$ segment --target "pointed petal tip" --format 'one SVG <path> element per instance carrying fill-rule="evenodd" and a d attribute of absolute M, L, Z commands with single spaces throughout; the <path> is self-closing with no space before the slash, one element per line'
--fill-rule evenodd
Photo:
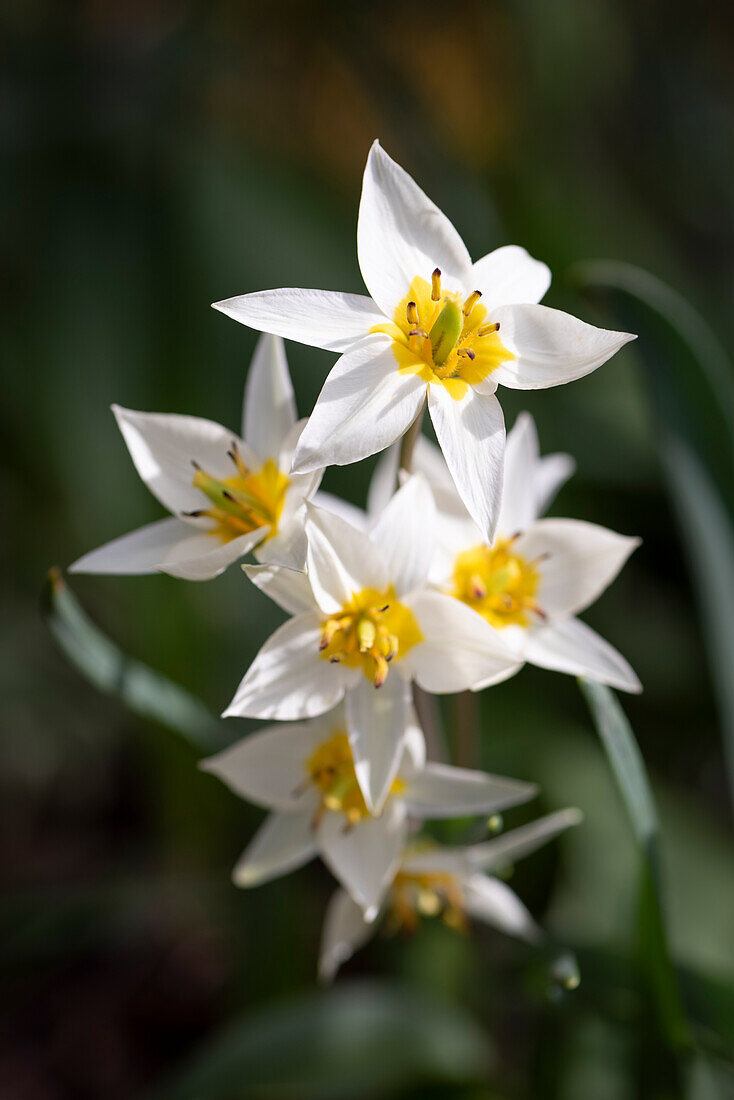
<path fill-rule="evenodd" d="M 377 916 L 379 911 L 378 907 L 374 905 L 370 905 L 363 909 L 364 920 L 368 923 L 373 923 Z"/>

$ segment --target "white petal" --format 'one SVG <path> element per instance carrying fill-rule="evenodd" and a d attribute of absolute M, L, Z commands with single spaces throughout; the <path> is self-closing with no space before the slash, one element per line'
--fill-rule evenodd
<path fill-rule="evenodd" d="M 365 511 L 352 503 L 326 491 L 318 490 L 313 499 L 314 505 L 320 509 L 339 516 L 357 530 L 366 531 L 368 524 L 368 517 Z"/>
<path fill-rule="evenodd" d="M 535 785 L 477 771 L 429 762 L 423 770 L 415 773 L 411 778 L 405 793 L 401 796 L 411 814 L 429 819 L 493 813 L 527 801 L 535 796 L 537 789 Z"/>
<path fill-rule="evenodd" d="M 501 536 L 508 537 L 519 531 L 523 531 L 538 517 L 536 479 L 539 462 L 539 445 L 534 419 L 525 411 L 518 415 L 513 427 L 507 434 L 505 453 L 502 501 L 497 529 Z"/>
<path fill-rule="evenodd" d="M 581 823 L 583 816 L 580 811 L 573 807 L 544 816 L 494 839 L 482 843 L 469 846 L 463 849 L 464 856 L 473 867 L 486 871 L 491 871 L 515 862 L 535 851 L 568 829 Z"/>
<path fill-rule="evenodd" d="M 410 477 L 388 503 L 371 528 L 370 537 L 379 548 L 386 559 L 391 580 L 399 596 L 422 585 L 427 577 L 434 549 L 435 506 L 432 494 L 425 480 L 419 474 Z"/>
<path fill-rule="evenodd" d="M 543 456 L 540 460 L 536 473 L 536 512 L 538 516 L 542 515 L 552 502 L 556 494 L 569 478 L 575 473 L 576 463 L 571 455 L 563 453 L 556 453 Z"/>
<path fill-rule="evenodd" d="M 244 565 L 243 570 L 251 581 L 290 615 L 298 615 L 303 612 L 315 610 L 316 605 L 306 573 L 274 565 L 262 565 L 258 566 Z"/>
<path fill-rule="evenodd" d="M 325 815 L 317 831 L 317 838 L 322 858 L 332 872 L 360 906 L 367 921 L 374 921 L 385 894 L 398 869 L 407 834 L 405 811 L 400 800 L 390 800 L 380 816 L 365 818 L 349 829 L 344 814 L 331 812 Z"/>
<path fill-rule="evenodd" d="M 294 454 L 293 472 L 303 473 L 320 466 L 351 464 L 382 450 L 400 437 L 415 419 L 425 395 L 425 384 L 417 374 L 401 373 L 393 352 L 390 338 L 380 333 L 368 337 L 338 360 L 328 376 Z"/>
<path fill-rule="evenodd" d="M 321 633 L 320 620 L 314 613 L 304 613 L 282 625 L 268 640 L 259 652 L 239 686 L 233 699 L 223 716 L 255 717 L 267 719 L 297 720 L 322 714 L 336 705 L 344 694 L 345 687 L 360 674 L 358 670 L 332 664 L 320 657 L 318 648 Z"/>
<path fill-rule="evenodd" d="M 540 581 L 536 599 L 541 609 L 551 617 L 574 614 L 590 605 L 615 578 L 632 552 L 640 543 L 640 539 L 624 536 L 595 524 L 577 520 L 546 518 L 535 522 L 515 543 L 515 551 L 529 561 L 543 557 L 538 566 Z"/>
<path fill-rule="evenodd" d="M 323 982 L 331 982 L 342 964 L 348 960 L 353 954 L 373 934 L 374 924 L 365 920 L 361 909 L 344 890 L 339 889 L 332 896 L 327 907 L 320 950 L 319 967 L 319 979 Z"/>
<path fill-rule="evenodd" d="M 362 674 L 356 686 L 347 692 L 345 704 L 350 744 L 355 764 L 355 771 L 368 808 L 374 813 L 380 812 L 397 773 L 404 747 L 411 702 L 410 686 L 393 665 L 383 686 L 378 688 Z"/>
<path fill-rule="evenodd" d="M 191 484 L 194 476 L 193 459 L 211 476 L 222 478 L 231 476 L 234 470 L 227 453 L 237 436 L 220 425 L 206 419 L 172 414 L 147 414 L 113 406 L 113 411 L 139 475 L 154 495 L 173 513 L 192 510 L 204 506 L 207 498 Z M 246 461 L 251 457 L 248 452 L 243 452 Z"/>
<path fill-rule="evenodd" d="M 182 579 L 193 580 L 208 580 L 220 574 L 231 564 L 249 552 L 255 546 L 264 539 L 270 529 L 266 526 L 222 543 L 217 537 L 206 533 L 191 534 L 171 548 L 159 566 L 160 571 Z"/>
<path fill-rule="evenodd" d="M 437 267 L 441 270 L 443 286 L 466 293 L 471 289 L 471 260 L 465 245 L 451 222 L 425 194 L 408 174 L 388 156 L 376 140 L 371 148 L 364 175 L 358 222 L 357 245 L 360 268 L 369 292 L 386 315 L 392 319 L 395 308 L 408 292 L 412 280 L 418 275 L 430 282 L 432 271 Z"/>
<path fill-rule="evenodd" d="M 306 508 L 302 508 L 290 522 L 285 524 L 279 523 L 277 534 L 257 545 L 252 552 L 258 563 L 277 565 L 293 571 L 304 571 L 307 546 L 305 531 Z"/>
<path fill-rule="evenodd" d="M 238 795 L 263 807 L 292 812 L 299 808 L 304 809 L 304 801 L 314 809 L 314 787 L 303 784 L 308 778 L 307 762 L 317 745 L 327 737 L 323 721 L 313 720 L 305 723 L 289 723 L 270 726 L 249 735 L 232 746 L 200 763 L 200 768 L 217 776 Z"/>
<path fill-rule="evenodd" d="M 312 811 L 304 813 L 283 814 L 275 813 L 268 816 L 239 860 L 232 874 L 233 882 L 240 887 L 253 887 L 297 869 L 313 858 L 316 853 L 315 839 L 311 827 Z"/>
<path fill-rule="evenodd" d="M 396 490 L 398 482 L 398 473 L 400 450 L 400 443 L 396 442 L 384 451 L 379 457 L 374 469 L 370 482 L 367 498 L 367 513 L 373 519 L 381 514 L 382 510 L 386 507 Z"/>
<path fill-rule="evenodd" d="M 615 648 L 579 619 L 568 618 L 528 632 L 525 653 L 527 661 L 540 667 L 579 676 L 585 676 L 623 691 L 637 693 L 643 691 L 640 681 L 627 661 Z"/>
<path fill-rule="evenodd" d="M 415 615 L 424 640 L 408 652 L 403 659 L 403 671 L 414 676 L 420 686 L 432 693 L 450 693 L 465 690 L 480 682 L 486 685 L 500 682 L 514 674 L 522 664 L 503 642 L 500 635 L 478 614 L 459 600 L 439 592 L 423 591 L 412 594 L 405 601 Z"/>
<path fill-rule="evenodd" d="M 360 295 L 308 289 L 285 288 L 252 293 L 213 303 L 214 308 L 248 327 L 306 344 L 338 352 L 346 350 L 362 338 L 375 326 L 384 323 L 385 318 L 370 298 Z"/>
<path fill-rule="evenodd" d="M 535 943 L 542 938 L 542 932 L 521 900 L 507 884 L 498 879 L 476 874 L 463 881 L 462 886 L 464 905 L 467 913 L 473 918 L 489 924 L 510 935 Z"/>
<path fill-rule="evenodd" d="M 167 517 L 117 538 L 86 554 L 69 566 L 69 573 L 132 575 L 149 574 L 158 571 L 160 563 L 170 549 L 180 541 L 189 537 L 192 530 L 190 525 L 176 518 Z"/>
<path fill-rule="evenodd" d="M 495 396 L 480 394 L 470 386 L 461 401 L 454 400 L 442 385 L 434 384 L 429 387 L 429 410 L 438 440 L 457 489 L 468 511 L 488 542 L 492 541 L 499 514 L 501 500 L 505 438 L 504 420 L 501 408 Z"/>
<path fill-rule="evenodd" d="M 259 338 L 247 377 L 243 410 L 243 439 L 261 460 L 276 459 L 283 443 L 297 421 L 295 398 L 290 378 L 282 339 L 265 333 Z"/>
<path fill-rule="evenodd" d="M 472 287 L 482 292 L 482 304 L 490 308 L 519 303 L 538 303 L 543 298 L 551 283 L 551 272 L 545 263 L 533 259 L 523 247 L 508 245 L 496 249 L 473 264 Z"/>
<path fill-rule="evenodd" d="M 423 850 L 415 851 L 405 856 L 401 864 L 401 870 L 408 874 L 414 875 L 418 874 L 445 873 L 461 878 L 466 877 L 474 873 L 475 869 L 471 862 L 466 858 L 466 848 L 452 847 L 433 844 Z"/>
<path fill-rule="evenodd" d="M 386 590 L 391 580 L 387 565 L 380 551 L 363 532 L 357 530 L 339 516 L 309 505 L 306 531 L 308 540 L 307 571 L 316 601 L 325 614 L 332 614 L 344 607 L 355 594 L 366 588 L 376 588 L 380 593 Z"/>
<path fill-rule="evenodd" d="M 502 363 L 492 374 L 493 381 L 513 389 L 539 389 L 567 383 L 587 375 L 606 361 L 635 336 L 631 334 L 597 328 L 561 311 L 538 305 L 506 305 L 492 311 L 492 320 L 500 323 L 502 344 L 516 357 Z"/>

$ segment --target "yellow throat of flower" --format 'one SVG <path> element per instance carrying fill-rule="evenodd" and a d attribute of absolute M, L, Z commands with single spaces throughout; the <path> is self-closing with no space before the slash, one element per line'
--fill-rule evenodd
<path fill-rule="evenodd" d="M 340 812 L 345 815 L 347 828 L 356 825 L 363 819 L 371 816 L 364 799 L 356 776 L 353 757 L 346 732 L 337 731 L 330 739 L 318 746 L 306 763 L 308 776 L 307 783 L 316 787 L 320 793 L 321 799 L 313 824 L 317 825 L 326 811 Z M 390 789 L 390 794 L 401 794 L 405 788 L 403 781 L 397 776 Z"/>
<path fill-rule="evenodd" d="M 537 561 L 530 562 L 512 550 L 516 538 L 497 540 L 493 546 L 480 545 L 458 554 L 454 563 L 453 586 L 449 593 L 461 600 L 483 615 L 494 628 L 501 628 L 512 624 L 525 627 L 530 623 L 530 612 L 544 618 L 544 614 L 537 604 L 536 597 L 540 578 L 536 567 Z"/>
<path fill-rule="evenodd" d="M 416 619 L 411 610 L 396 599 L 395 590 L 391 587 L 382 593 L 374 589 L 364 589 L 358 593 L 338 612 L 323 622 L 320 644 L 320 656 L 335 663 L 343 663 L 351 667 L 361 667 L 367 677 L 379 688 L 386 680 L 391 661 L 402 657 L 423 638 Z"/>
<path fill-rule="evenodd" d="M 394 879 L 390 894 L 390 922 L 395 930 L 414 932 L 417 928 L 421 917 L 440 917 L 445 924 L 454 929 L 463 931 L 466 926 L 462 888 L 456 876 L 443 872 L 431 872 L 420 874 L 399 872 Z"/>
<path fill-rule="evenodd" d="M 385 333 L 393 338 L 393 351 L 400 370 L 409 373 L 418 373 L 426 382 L 441 383 L 455 400 L 462 400 L 469 385 L 475 385 L 487 378 L 501 363 L 515 357 L 502 343 L 499 335 L 500 325 L 488 321 L 486 308 L 480 304 L 481 292 L 475 290 L 462 302 L 459 295 L 441 290 L 441 272 L 436 268 L 430 282 L 419 276 L 414 277 L 407 294 L 395 311 L 393 322 L 377 326 L 370 331 Z"/>
<path fill-rule="evenodd" d="M 266 539 L 272 538 L 276 534 L 290 480 L 271 458 L 258 470 L 252 470 L 245 465 L 236 443 L 234 441 L 228 454 L 237 472 L 229 478 L 217 479 L 208 474 L 192 459 L 195 470 L 192 484 L 208 498 L 213 507 L 182 513 L 186 516 L 211 518 L 216 524 L 208 533 L 225 542 L 264 526 L 271 527 Z"/>

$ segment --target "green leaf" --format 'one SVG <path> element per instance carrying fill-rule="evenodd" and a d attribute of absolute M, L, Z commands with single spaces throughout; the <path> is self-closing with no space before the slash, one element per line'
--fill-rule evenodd
<path fill-rule="evenodd" d="M 406 988 L 372 982 L 341 985 L 331 990 L 305 994 L 232 1023 L 202 1048 L 172 1080 L 155 1090 L 149 1100 L 230 1100 L 266 1096 L 276 1100 L 336 1100 L 373 1097 L 386 1100 L 412 1084 L 469 1084 L 486 1079 L 490 1062 L 490 1042 L 471 1017 L 456 1005 Z"/>
<path fill-rule="evenodd" d="M 227 743 L 222 731 L 223 724 L 208 711 L 204 704 L 176 684 L 144 664 L 123 654 L 89 619 L 58 570 L 52 570 L 48 575 L 42 596 L 42 610 L 52 634 L 63 653 L 78 670 L 101 691 L 118 697 L 130 710 L 144 718 L 150 719 L 179 734 L 200 754 L 207 754 Z"/>
<path fill-rule="evenodd" d="M 731 655 L 734 650 L 734 373 L 731 362 L 704 320 L 677 292 L 647 272 L 625 263 L 593 262 L 574 266 L 570 276 L 581 289 L 605 293 L 621 325 L 639 334 L 638 349 L 643 361 L 659 438 L 659 449 L 668 489 L 677 516 L 704 627 L 704 635 L 721 715 L 730 791 L 734 803 L 734 679 L 731 675 Z"/>
<path fill-rule="evenodd" d="M 689 1030 L 668 945 L 662 906 L 659 855 L 659 826 L 654 800 L 641 753 L 629 723 L 614 693 L 607 686 L 581 678 L 579 683 L 590 710 L 628 814 L 643 861 L 643 872 L 640 894 L 640 960 L 646 991 L 654 1005 L 661 1028 L 668 1042 L 675 1048 L 686 1047 L 690 1044 Z"/>

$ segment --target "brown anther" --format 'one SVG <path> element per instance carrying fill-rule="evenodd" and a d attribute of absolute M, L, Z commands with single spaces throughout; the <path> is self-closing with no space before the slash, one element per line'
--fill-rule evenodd
<path fill-rule="evenodd" d="M 481 337 L 486 336 L 499 331 L 500 329 L 500 323 L 498 322 L 488 324 L 484 325 L 479 328 L 477 334 Z"/>
<path fill-rule="evenodd" d="M 389 669 L 387 660 L 384 657 L 378 656 L 374 658 L 376 667 L 374 678 L 374 686 L 378 689 L 383 686 L 387 678 Z"/>
<path fill-rule="evenodd" d="M 409 336 L 412 337 L 419 337 L 423 339 L 428 339 L 428 334 L 422 328 L 417 328 L 410 331 Z"/>
<path fill-rule="evenodd" d="M 237 504 L 238 502 L 234 496 L 227 490 L 222 490 L 222 496 L 229 501 L 233 503 Z"/>
<path fill-rule="evenodd" d="M 467 348 L 462 348 L 457 351 L 457 355 L 460 357 L 465 357 L 471 360 L 475 360 L 475 353 L 473 349 Z"/>
<path fill-rule="evenodd" d="M 183 517 L 198 518 L 206 514 L 205 510 L 198 509 L 188 511 L 182 511 L 181 514 Z"/>
<path fill-rule="evenodd" d="M 463 312 L 465 316 L 469 315 L 476 304 L 482 296 L 482 291 L 474 290 L 467 298 L 463 307 Z"/>
<path fill-rule="evenodd" d="M 379 614 L 384 614 L 388 610 L 390 605 L 386 604 L 381 608 L 377 609 Z"/>
<path fill-rule="evenodd" d="M 191 459 L 191 464 L 196 470 L 200 470 L 201 468 L 199 464 L 195 459 Z"/>
<path fill-rule="evenodd" d="M 432 274 L 432 288 L 431 297 L 432 301 L 439 301 L 441 296 L 441 270 L 437 267 Z"/>
<path fill-rule="evenodd" d="M 472 597 L 476 599 L 482 599 L 486 598 L 487 594 L 486 586 L 480 576 L 475 574 L 471 577 L 469 586 Z"/>
<path fill-rule="evenodd" d="M 330 657 L 330 663 L 335 664 L 340 663 L 341 659 L 341 657 L 336 655 L 334 655 Z"/>
<path fill-rule="evenodd" d="M 419 324 L 419 315 L 416 303 L 413 301 L 409 301 L 407 305 L 407 318 L 408 324 L 414 326 Z"/>

